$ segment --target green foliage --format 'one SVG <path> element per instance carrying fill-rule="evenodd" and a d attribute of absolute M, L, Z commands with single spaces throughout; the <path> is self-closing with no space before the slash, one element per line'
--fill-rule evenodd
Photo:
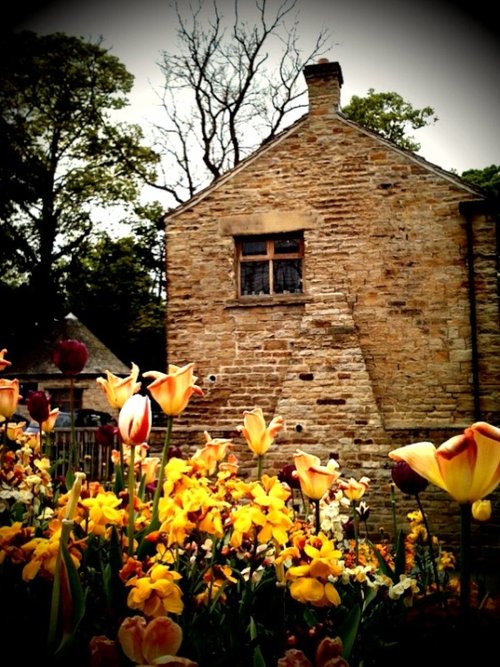
<path fill-rule="evenodd" d="M 500 197 L 500 165 L 491 165 L 483 169 L 472 169 L 464 171 L 461 175 L 461 178 L 472 185 L 479 188 L 485 192 L 488 196 L 496 198 Z"/>
<path fill-rule="evenodd" d="M 7 284 L 28 285 L 32 307 L 31 318 L 39 321 L 53 317 L 61 307 L 60 290 L 61 266 L 89 237 L 95 224 L 94 213 L 98 207 L 133 202 L 138 196 L 144 175 L 152 176 L 157 157 L 149 148 L 141 145 L 142 133 L 139 127 L 117 123 L 111 113 L 128 105 L 127 95 L 132 88 L 133 78 L 120 61 L 98 45 L 59 33 L 41 36 L 28 32 L 6 34 L 0 45 L 0 217 L 0 257 L 3 268 L 3 279 Z"/>
<path fill-rule="evenodd" d="M 148 244 L 132 236 L 128 236 L 114 240 L 106 234 L 102 234 L 93 242 L 88 241 L 82 244 L 79 254 L 73 257 L 67 268 L 68 309 L 81 319 L 92 332 L 121 359 L 128 365 L 133 361 L 142 369 L 163 368 L 165 364 L 165 304 L 163 295 L 154 273 L 156 267 Z"/>
<path fill-rule="evenodd" d="M 419 129 L 437 121 L 434 111 L 430 106 L 422 109 L 416 109 L 395 92 L 376 92 L 371 87 L 365 97 L 353 96 L 349 104 L 341 109 L 346 117 L 378 133 L 383 137 L 410 151 L 418 151 L 420 146 L 408 132 Z"/>

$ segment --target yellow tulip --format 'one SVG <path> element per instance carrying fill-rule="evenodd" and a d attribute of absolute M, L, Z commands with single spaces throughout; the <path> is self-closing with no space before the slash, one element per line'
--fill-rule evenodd
<path fill-rule="evenodd" d="M 97 378 L 96 382 L 102 389 L 111 407 L 120 409 L 130 397 L 138 392 L 141 387 L 141 383 L 137 382 L 139 371 L 138 365 L 132 363 L 130 375 L 124 378 L 121 378 L 106 370 L 106 379 L 102 377 Z"/>
<path fill-rule="evenodd" d="M 333 458 L 329 460 L 326 466 L 322 466 L 318 457 L 299 450 L 294 454 L 294 461 L 302 491 L 307 497 L 313 500 L 320 500 L 330 488 L 340 475 L 338 464 Z"/>
<path fill-rule="evenodd" d="M 0 415 L 6 419 L 9 420 L 16 410 L 20 396 L 19 395 L 19 383 L 18 379 L 11 380 L 0 378 Z"/>
<path fill-rule="evenodd" d="M 451 438 L 437 448 L 430 442 L 420 442 L 395 449 L 389 453 L 389 457 L 396 461 L 404 460 L 416 472 L 447 492 L 460 504 L 471 504 L 491 494 L 500 482 L 500 429 L 485 422 L 476 422 L 466 429 L 463 434 Z"/>
<path fill-rule="evenodd" d="M 343 492 L 346 498 L 352 501 L 358 501 L 361 499 L 368 488 L 370 481 L 368 477 L 364 476 L 358 481 L 352 477 L 348 480 L 344 480 L 340 481 L 339 485 Z"/>
<path fill-rule="evenodd" d="M 59 407 L 54 409 L 50 410 L 47 420 L 42 422 L 41 427 L 42 432 L 47 433 L 52 432 L 55 426 L 56 421 L 60 411 Z"/>
<path fill-rule="evenodd" d="M 237 427 L 237 430 L 242 433 L 250 449 L 258 456 L 262 456 L 267 452 L 274 440 L 278 432 L 282 430 L 284 425 L 283 418 L 279 416 L 273 418 L 267 428 L 264 418 L 262 408 L 254 408 L 253 410 L 244 412 L 244 424 Z"/>
<path fill-rule="evenodd" d="M 148 371 L 142 375 L 146 378 L 153 378 L 153 382 L 147 387 L 153 398 L 160 406 L 163 412 L 169 416 L 177 416 L 182 413 L 187 406 L 190 398 L 193 394 L 203 395 L 202 389 L 195 384 L 197 379 L 193 374 L 194 363 L 190 363 L 183 367 L 179 367 L 174 365 L 169 365 L 167 374 L 156 371 Z"/>

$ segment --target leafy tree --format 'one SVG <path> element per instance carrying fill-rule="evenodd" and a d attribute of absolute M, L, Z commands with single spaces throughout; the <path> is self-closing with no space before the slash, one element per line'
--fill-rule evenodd
<path fill-rule="evenodd" d="M 215 0 L 211 3 L 200 0 L 187 17 L 185 3 L 176 2 L 178 47 L 175 52 L 164 51 L 161 66 L 165 82 L 161 96 L 167 123 L 156 126 L 156 136 L 163 158 L 164 179 L 161 183 L 153 184 L 169 193 L 180 204 L 229 169 L 235 166 L 258 145 L 270 139 L 285 126 L 291 114 L 305 107 L 305 86 L 302 75 L 304 64 L 324 52 L 328 39 L 326 32 L 320 33 L 311 52 L 304 57 L 298 46 L 298 18 L 295 10 L 298 0 L 284 0 L 272 4 L 257 0 L 255 4 L 234 2 L 234 13 L 231 19 L 225 20 Z M 271 68 L 271 50 L 279 54 L 277 65 Z M 243 18 L 243 13 L 249 17 L 252 13 L 256 20 L 253 25 Z M 178 174 L 172 182 L 172 174 Z"/>
<path fill-rule="evenodd" d="M 475 186 L 478 187 L 491 197 L 496 198 L 500 198 L 500 165 L 491 165 L 483 169 L 472 169 L 464 171 L 461 175 L 462 179 Z"/>
<path fill-rule="evenodd" d="M 157 157 L 151 149 L 142 145 L 143 135 L 139 126 L 117 123 L 112 116 L 113 111 L 128 105 L 127 95 L 132 87 L 133 77 L 119 60 L 97 44 L 59 33 L 43 36 L 30 32 L 4 34 L 0 44 L 0 217 L 0 258 L 3 268 L 2 291 L 12 297 L 12 291 L 29 299 L 29 320 L 40 323 L 62 313 L 61 278 L 65 264 L 72 255 L 79 253 L 94 228 L 98 209 L 116 204 L 126 204 L 137 199 L 142 184 L 141 173 L 153 177 Z"/>
<path fill-rule="evenodd" d="M 89 329 L 127 365 L 134 361 L 143 370 L 163 370 L 165 366 L 165 301 L 162 281 L 164 266 L 159 266 L 160 257 L 152 258 L 150 242 L 154 233 L 151 225 L 146 236 L 131 235 L 116 239 L 102 232 L 96 240 L 86 240 L 79 251 L 65 268 L 67 274 L 66 285 L 68 292 L 67 309 L 75 314 Z"/>
<path fill-rule="evenodd" d="M 395 92 L 376 92 L 371 87 L 365 97 L 353 96 L 348 104 L 341 109 L 346 117 L 364 126 L 377 132 L 383 137 L 410 151 L 418 151 L 420 146 L 408 132 L 419 129 L 437 121 L 434 111 L 430 106 L 422 109 L 414 109 L 412 105 Z"/>

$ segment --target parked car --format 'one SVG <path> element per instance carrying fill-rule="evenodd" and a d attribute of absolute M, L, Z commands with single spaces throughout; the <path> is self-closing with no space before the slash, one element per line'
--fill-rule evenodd
<path fill-rule="evenodd" d="M 74 417 L 75 427 L 87 427 L 96 428 L 102 425 L 111 423 L 115 424 L 117 420 L 108 413 L 87 408 L 83 408 L 74 410 Z M 71 428 L 71 416 L 70 412 L 61 411 L 56 419 L 55 428 Z M 39 429 L 39 424 L 34 421 L 30 421 L 26 431 L 29 433 L 36 433 Z"/>

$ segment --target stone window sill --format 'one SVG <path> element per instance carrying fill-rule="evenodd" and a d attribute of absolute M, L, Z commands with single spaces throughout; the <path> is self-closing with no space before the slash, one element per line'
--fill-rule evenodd
<path fill-rule="evenodd" d="M 313 300 L 303 294 L 296 295 L 288 294 L 286 295 L 262 295 L 242 296 L 233 300 L 228 300 L 225 304 L 225 308 L 251 307 L 300 305 L 309 303 Z"/>

